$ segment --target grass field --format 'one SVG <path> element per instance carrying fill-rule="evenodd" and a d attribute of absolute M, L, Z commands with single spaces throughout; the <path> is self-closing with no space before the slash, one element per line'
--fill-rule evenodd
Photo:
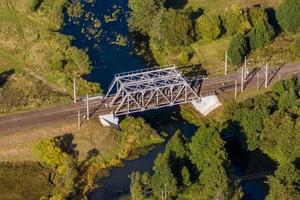
<path fill-rule="evenodd" d="M 84 80 L 81 76 L 89 72 L 91 68 L 88 56 L 85 51 L 72 47 L 70 38 L 59 33 L 63 23 L 63 10 L 66 0 L 59 0 L 55 1 L 47 0 L 42 1 L 38 7 L 32 8 L 34 0 L 0 0 L 0 83 L 0 96 L 6 96 L 8 93 L 16 88 L 26 103 L 18 101 L 12 101 L 15 103 L 8 106 L 0 102 L 0 112 L 8 112 L 16 110 L 27 109 L 50 104 L 63 100 L 69 100 L 72 95 L 73 78 L 76 78 L 79 90 L 79 94 L 93 93 L 99 90 L 98 86 Z M 15 71 L 4 79 L 2 77 L 7 71 Z M 39 96 L 44 90 L 48 91 L 41 97 Z M 42 84 L 42 88 L 36 87 Z"/>
<path fill-rule="evenodd" d="M 50 171 L 42 167 L 36 162 L 19 162 L 14 164 L 4 163 L 0 163 L 0 200 L 35 200 L 39 199 L 42 195 L 48 195 L 53 187 L 48 181 L 48 178 Z"/>
<path fill-rule="evenodd" d="M 83 124 L 82 128 L 78 130 L 76 121 L 69 121 L 64 123 L 54 124 L 54 125 L 36 128 L 30 130 L 22 131 L 17 132 L 12 134 L 2 135 L 0 137 L 0 161 L 36 161 L 36 158 L 33 154 L 32 150 L 35 143 L 44 138 L 64 137 L 69 144 L 74 144 L 73 149 L 76 149 L 80 160 L 84 160 L 86 157 L 88 151 L 92 149 L 96 149 L 100 152 L 104 152 L 111 149 L 117 142 L 117 136 L 115 130 L 111 128 L 102 127 L 99 122 L 95 119 Z"/>

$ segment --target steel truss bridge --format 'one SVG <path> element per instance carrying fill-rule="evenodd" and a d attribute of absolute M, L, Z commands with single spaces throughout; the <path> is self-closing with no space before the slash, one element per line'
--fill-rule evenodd
<path fill-rule="evenodd" d="M 164 107 L 187 103 L 201 100 L 201 98 L 191 87 L 180 71 L 177 70 L 175 65 L 170 66 L 140 70 L 116 74 L 112 82 L 104 99 L 104 101 L 108 107 L 113 108 L 115 116 L 129 114 L 142 111 L 156 109 Z"/>

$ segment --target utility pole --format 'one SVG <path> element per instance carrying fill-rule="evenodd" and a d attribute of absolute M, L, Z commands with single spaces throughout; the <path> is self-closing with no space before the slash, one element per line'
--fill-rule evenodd
<path fill-rule="evenodd" d="M 75 78 L 73 78 L 73 96 L 74 104 L 76 101 L 76 85 Z"/>
<path fill-rule="evenodd" d="M 244 66 L 242 66 L 241 79 L 241 92 L 245 91 L 244 90 Z"/>
<path fill-rule="evenodd" d="M 227 75 L 228 61 L 228 56 L 227 51 L 226 49 L 225 56 L 225 63 L 224 70 L 224 74 Z"/>
<path fill-rule="evenodd" d="M 78 108 L 78 129 L 80 129 L 81 122 L 80 117 L 80 110 Z"/>
<path fill-rule="evenodd" d="M 268 84 L 268 63 L 266 63 L 265 70 L 265 88 L 267 88 Z"/>
<path fill-rule="evenodd" d="M 89 121 L 89 97 L 90 96 L 86 95 L 86 106 L 87 118 Z"/>
<path fill-rule="evenodd" d="M 235 80 L 235 100 L 237 97 L 237 80 Z"/>

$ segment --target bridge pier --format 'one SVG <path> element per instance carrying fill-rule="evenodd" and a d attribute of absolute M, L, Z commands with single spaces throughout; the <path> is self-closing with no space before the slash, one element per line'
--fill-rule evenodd
<path fill-rule="evenodd" d="M 99 115 L 99 119 L 101 123 L 104 127 L 108 127 L 109 126 L 113 128 L 119 129 L 119 118 L 117 117 L 112 113 L 108 114 L 102 115 Z"/>
<path fill-rule="evenodd" d="M 199 112 L 205 116 L 209 114 L 211 112 L 217 108 L 222 105 L 217 96 L 218 95 L 209 95 L 211 96 L 206 96 L 201 98 L 201 100 L 191 102 L 194 108 Z"/>

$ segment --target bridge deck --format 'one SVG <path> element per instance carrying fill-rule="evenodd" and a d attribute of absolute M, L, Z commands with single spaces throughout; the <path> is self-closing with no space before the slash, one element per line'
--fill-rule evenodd
<path fill-rule="evenodd" d="M 33 111 L 29 111 L 21 113 L 13 114 L 8 115 L 0 117 L 0 133 L 4 134 L 12 132 L 50 124 L 67 120 L 77 120 L 77 112 L 79 109 L 81 113 L 81 117 L 84 117 L 86 110 L 86 104 L 83 100 L 79 102 L 66 105 L 55 106 L 47 108 L 44 108 Z M 205 79 L 202 83 L 195 83 L 192 88 L 200 95 L 204 96 L 211 93 L 213 90 L 217 94 L 224 92 L 229 92 L 234 91 L 235 87 L 235 81 L 237 81 L 238 89 L 240 90 L 241 79 L 239 73 L 232 73 L 225 76 Z M 269 85 L 280 79 L 286 79 L 294 76 L 300 74 L 300 64 L 290 64 L 282 66 L 279 70 L 270 72 L 269 81 Z M 106 104 L 111 101 L 113 97 L 109 97 L 106 103 L 102 103 L 99 102 L 99 99 L 94 99 L 90 101 L 90 113 L 95 116 L 101 114 L 106 114 L 114 111 L 115 107 L 106 108 Z M 260 83 L 260 87 L 263 87 L 264 81 L 264 72 L 261 70 L 257 72 L 250 72 L 248 76 L 245 84 L 245 88 L 256 87 L 257 81 L 257 74 L 259 74 Z"/>

